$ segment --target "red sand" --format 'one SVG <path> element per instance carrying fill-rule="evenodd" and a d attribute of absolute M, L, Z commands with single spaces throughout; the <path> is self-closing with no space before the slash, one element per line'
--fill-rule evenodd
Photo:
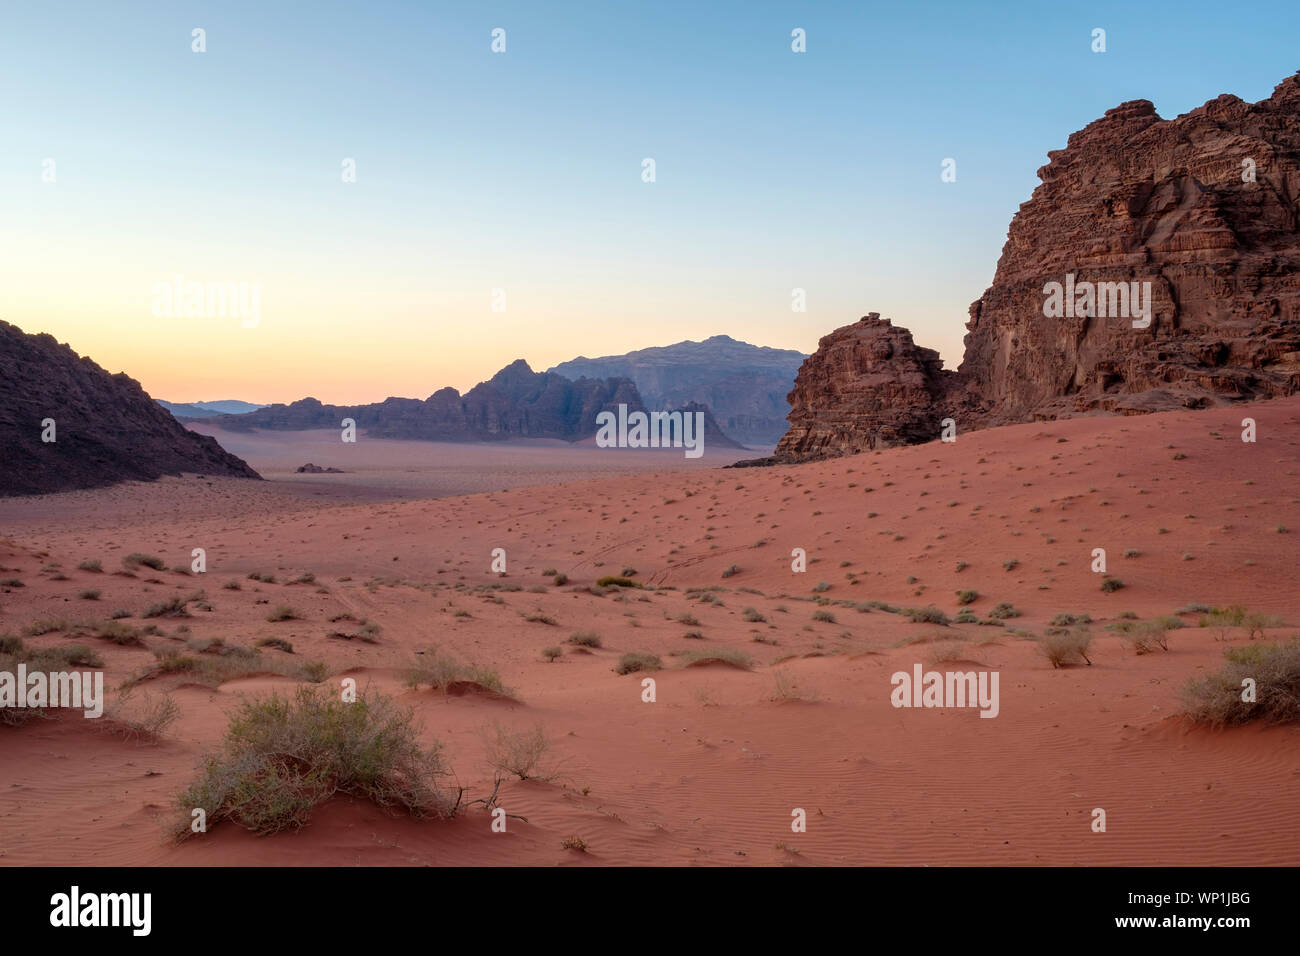
<path fill-rule="evenodd" d="M 490 722 L 548 728 L 560 777 L 502 785 L 508 833 L 492 833 L 487 813 L 472 809 L 451 823 L 412 820 L 348 798 L 320 807 L 303 831 L 260 839 L 228 823 L 177 846 L 166 839 L 160 822 L 239 696 L 294 685 L 288 678 L 247 677 L 213 689 L 185 683 L 172 691 L 183 715 L 159 744 L 128 744 L 75 715 L 1 731 L 0 863 L 29 864 L 1254 864 L 1300 864 L 1300 727 L 1202 728 L 1180 716 L 1179 686 L 1221 666 L 1223 647 L 1248 643 L 1247 633 L 1192 626 L 1171 632 L 1170 651 L 1138 656 L 1106 626 L 1127 610 L 1149 619 L 1193 602 L 1239 605 L 1300 621 L 1297 482 L 1300 398 L 1231 409 L 1031 424 L 976 433 L 939 443 L 796 467 L 668 471 L 431 500 L 377 503 L 344 477 L 327 500 L 295 484 L 190 478 L 0 503 L 0 566 L 27 586 L 0 592 L 0 633 L 16 634 L 36 618 L 102 619 L 119 606 L 139 613 L 146 604 L 204 587 L 214 610 L 160 625 L 246 645 L 268 635 L 292 640 L 298 660 L 325 660 L 333 687 L 345 673 L 413 705 L 474 799 L 492 788 L 478 731 Z M 935 642 L 958 642 L 951 656 L 1000 672 L 1000 713 L 892 708 L 890 675 L 918 663 L 944 671 L 972 665 L 928 663 Z M 415 649 L 435 645 L 498 670 L 517 702 L 407 690 L 400 675 Z M 826 604 L 835 622 L 814 621 L 813 587 L 830 601 L 884 601 L 957 613 L 957 588 L 978 589 L 977 615 L 1006 600 L 1024 613 L 1000 626 L 913 624 L 900 615 Z M 1021 632 L 1040 634 L 1057 612 L 1088 612 L 1094 620 L 1093 666 L 1054 669 Z M 153 553 L 184 567 L 194 546 L 207 549 L 206 576 L 143 572 L 136 579 L 76 570 L 94 557 L 111 573 L 128 552 Z M 615 676 L 610 667 L 629 650 L 662 655 L 655 704 L 641 702 L 641 675 Z M 153 659 L 149 651 L 81 637 L 103 655 L 110 687 Z M 327 638 L 327 618 L 347 610 L 383 625 L 376 645 Z M 677 653 L 736 648 L 754 657 L 753 669 L 681 666 Z M 658 589 L 595 595 L 571 590 L 628 567 Z M 602 649 L 545 663 L 539 651 L 582 629 L 603 635 Z M 320 585 L 261 584 L 245 578 L 251 572 L 314 572 Z M 1100 546 L 1124 589 L 1104 594 L 1089 564 Z M 267 609 L 283 602 L 306 619 L 268 624 Z M 777 673 L 797 685 L 798 700 L 776 700 Z M 490 574 L 491 550 L 507 550 L 509 576 Z M 1259 442 L 1240 442 L 1242 417 L 1257 419 Z M 793 547 L 808 549 L 808 573 L 791 573 Z M 807 833 L 791 833 L 791 809 L 807 810 Z M 73 640 L 55 633 L 27 639 L 35 648 Z M 571 833 L 588 842 L 585 855 L 560 848 Z M 1106 809 L 1107 833 L 1091 832 L 1092 810 Z M 559 588 L 541 573 L 553 567 L 571 579 Z M 522 591 L 472 591 L 486 584 L 523 585 Z M 714 586 L 715 604 L 684 592 Z M 83 588 L 102 589 L 99 603 L 77 599 Z"/>

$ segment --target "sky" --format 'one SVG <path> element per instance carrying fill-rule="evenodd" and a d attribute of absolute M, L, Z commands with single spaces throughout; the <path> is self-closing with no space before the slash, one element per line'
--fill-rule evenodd
<path fill-rule="evenodd" d="M 81 2 L 0 0 L 0 317 L 30 332 L 49 332 L 112 372 L 126 371 L 158 399 L 359 402 L 469 388 L 521 356 L 539 371 L 561 362 L 723 334 L 756 344 L 813 352 L 820 337 L 872 311 L 891 318 L 956 367 L 970 305 L 990 284 L 1012 215 L 1030 197 L 1049 150 L 1123 100 L 1148 99 L 1169 119 L 1227 91 L 1255 102 L 1300 68 L 1300 4 L 1014 2 L 996 5 L 948 2 L 515 2 Z M 175 285 L 231 283 L 245 298 L 197 303 L 163 293 Z M 793 30 L 804 30 L 806 52 L 793 52 Z M 944 160 L 955 160 L 955 181 L 942 181 Z M 1096 28 L 1105 30 L 1105 52 L 1092 51 Z M 493 52 L 493 30 L 504 30 L 504 52 Z"/>

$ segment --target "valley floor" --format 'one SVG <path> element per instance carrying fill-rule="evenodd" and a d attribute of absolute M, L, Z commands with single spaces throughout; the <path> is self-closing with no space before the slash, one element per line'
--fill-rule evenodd
<path fill-rule="evenodd" d="M 33 649 L 85 642 L 102 656 L 110 689 L 153 663 L 156 649 L 288 640 L 294 653 L 262 646 L 239 676 L 157 675 L 139 686 L 177 701 L 181 716 L 159 743 L 129 743 L 77 713 L 0 730 L 0 864 L 453 864 L 1016 864 L 1021 865 L 1300 864 L 1300 726 L 1206 729 L 1181 716 L 1180 687 L 1223 666 L 1223 649 L 1252 642 L 1245 628 L 1200 627 L 1188 604 L 1241 605 L 1272 618 L 1263 641 L 1285 640 L 1300 630 L 1300 397 L 1242 408 L 1028 424 L 960 436 L 956 440 L 805 465 L 733 470 L 696 466 L 430 499 L 431 477 L 411 479 L 427 496 L 397 501 L 356 481 L 316 495 L 333 475 L 260 482 L 193 477 L 0 503 L 0 635 L 54 629 L 25 639 Z M 297 686 L 308 661 L 321 661 L 326 686 L 348 676 L 413 708 L 473 799 L 492 792 L 483 728 L 545 726 L 555 778 L 502 785 L 508 832 L 492 833 L 488 813 L 473 808 L 449 822 L 411 820 L 349 797 L 331 800 L 303 830 L 260 839 L 228 823 L 176 845 L 162 827 L 240 697 Z M 984 720 L 977 709 L 894 708 L 890 675 L 922 669 L 999 672 L 999 715 Z M 410 690 L 402 677 L 418 651 L 435 648 L 498 672 L 512 697 Z M 1091 616 L 1092 664 L 1053 669 L 1035 641 L 1060 613 Z M 1180 618 L 1166 649 L 1139 655 L 1117 630 L 1125 615 Z M 613 665 L 627 652 L 659 654 L 655 703 L 642 702 L 642 673 L 615 675 Z M 961 589 L 979 593 L 966 607 L 986 624 L 925 623 L 889 609 L 936 607 L 952 619 Z M 120 646 L 92 634 L 118 608 L 125 626 L 159 625 L 141 646 Z M 189 568 L 193 548 L 205 549 L 206 573 L 120 569 L 128 553 L 159 555 L 169 568 Z M 146 606 L 201 590 L 185 618 L 141 619 Z M 376 643 L 330 637 L 341 614 L 377 624 Z M 748 666 L 685 663 L 697 651 L 748 656 Z M 1092 566 L 1099 547 L 1121 588 L 1106 592 Z M 646 588 L 598 588 L 597 578 L 627 572 Z M 596 632 L 603 646 L 587 650 L 567 642 L 574 632 Z M 1240 441 L 1244 416 L 1257 420 L 1257 442 Z M 267 612 L 282 604 L 301 616 L 272 623 Z M 507 574 L 490 571 L 495 548 L 505 549 Z M 806 811 L 807 832 L 791 832 L 793 810 Z M 560 847 L 573 834 L 587 842 L 586 854 Z M 807 571 L 792 571 L 794 549 L 807 551 Z M 1095 809 L 1105 809 L 1106 832 L 1092 832 Z M 989 618 L 1003 601 L 1019 616 Z"/>

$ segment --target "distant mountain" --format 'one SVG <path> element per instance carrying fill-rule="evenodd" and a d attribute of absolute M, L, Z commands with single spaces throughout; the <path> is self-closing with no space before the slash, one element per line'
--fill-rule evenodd
<path fill-rule="evenodd" d="M 676 408 L 692 401 L 709 406 L 724 431 L 742 443 L 773 445 L 785 434 L 790 406 L 785 398 L 793 387 L 796 374 L 806 355 L 797 351 L 755 346 L 718 334 L 701 342 L 689 341 L 599 358 L 580 357 L 557 365 L 548 371 L 576 379 L 584 376 L 595 378 L 624 377 L 634 382 L 644 401 L 653 410 Z"/>
<path fill-rule="evenodd" d="M 225 400 L 206 402 L 184 403 L 172 403 L 159 399 L 157 403 L 180 419 L 208 418 L 216 415 L 229 414 L 246 414 L 266 406 L 235 400 Z"/>
<path fill-rule="evenodd" d="M 647 410 L 635 385 L 626 378 L 581 378 L 575 381 L 559 374 L 534 372 L 522 358 L 461 396 L 455 388 L 442 388 L 424 400 L 391 397 L 382 402 L 355 406 L 324 404 L 312 397 L 287 404 L 274 404 L 246 414 L 214 416 L 206 421 L 232 431 L 340 428 L 343 418 L 351 418 L 369 437 L 442 441 L 486 441 L 519 438 L 550 438 L 574 442 L 595 435 L 597 413 L 627 404 L 629 411 Z M 741 447 L 719 429 L 711 414 L 706 411 L 706 446 Z"/>
<path fill-rule="evenodd" d="M 123 480 L 153 480 L 165 474 L 195 473 L 252 478 L 260 478 L 245 462 L 223 450 L 215 440 L 190 432 L 124 373 L 112 375 L 47 334 L 28 335 L 14 325 L 0 321 L 0 486 L 0 496 L 37 494 L 110 485 Z"/>

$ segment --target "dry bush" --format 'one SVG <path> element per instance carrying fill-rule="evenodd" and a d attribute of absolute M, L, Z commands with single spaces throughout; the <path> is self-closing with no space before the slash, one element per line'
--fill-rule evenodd
<path fill-rule="evenodd" d="M 617 674 L 622 675 L 637 672 L 659 670 L 662 666 L 660 656 L 648 653 L 637 652 L 624 654 L 613 669 Z"/>
<path fill-rule="evenodd" d="M 450 818 L 460 804 L 442 784 L 450 773 L 437 742 L 427 749 L 420 744 L 420 728 L 410 710 L 397 707 L 389 697 L 362 691 L 351 704 L 326 689 L 301 687 L 291 699 L 275 694 L 266 699 L 244 701 L 234 714 L 220 748 L 205 756 L 199 778 L 177 797 L 177 836 L 190 837 L 191 814 L 196 807 L 204 809 L 209 826 L 227 819 L 261 835 L 304 826 L 313 808 L 339 792 L 365 798 L 381 806 L 403 809 L 415 816 Z"/>
<path fill-rule="evenodd" d="M 1195 720 L 1218 726 L 1235 725 L 1257 720 L 1267 723 L 1286 723 L 1300 721 L 1300 638 L 1293 637 L 1290 641 L 1272 645 L 1256 645 L 1225 649 L 1226 665 L 1220 673 L 1191 679 L 1183 688 L 1181 694 L 1189 715 Z M 1243 679 L 1254 679 L 1256 700 L 1252 702 L 1243 701 Z"/>
<path fill-rule="evenodd" d="M 679 657 L 684 667 L 701 666 L 716 663 L 726 664 L 741 669 L 748 670 L 752 667 L 753 659 L 742 651 L 728 648 L 721 648 L 708 650 L 689 650 L 681 652 Z"/>
<path fill-rule="evenodd" d="M 406 672 L 406 685 L 414 689 L 426 684 L 432 689 L 446 693 L 453 690 L 481 689 L 500 696 L 511 696 L 512 691 L 504 685 L 498 672 L 492 668 L 463 663 L 450 654 L 443 654 L 435 646 L 417 656 Z"/>
<path fill-rule="evenodd" d="M 1067 631 L 1048 633 L 1039 639 L 1039 647 L 1042 652 L 1052 663 L 1055 669 L 1082 661 L 1091 666 L 1091 661 L 1087 654 L 1092 640 L 1091 632 L 1085 627 L 1077 627 Z"/>
<path fill-rule="evenodd" d="M 489 765 L 496 771 L 511 774 L 522 780 L 534 779 L 549 780 L 554 776 L 554 770 L 542 767 L 542 760 L 550 749 L 551 743 L 542 724 L 538 724 L 530 731 L 509 731 L 494 723 L 480 732 L 487 750 Z"/>
<path fill-rule="evenodd" d="M 119 692 L 118 697 L 104 709 L 103 719 L 105 728 L 123 738 L 135 742 L 153 742 L 159 740 L 180 715 L 180 707 L 170 695 L 164 695 L 156 699 L 146 691 L 137 699 L 134 687 L 127 687 Z"/>

